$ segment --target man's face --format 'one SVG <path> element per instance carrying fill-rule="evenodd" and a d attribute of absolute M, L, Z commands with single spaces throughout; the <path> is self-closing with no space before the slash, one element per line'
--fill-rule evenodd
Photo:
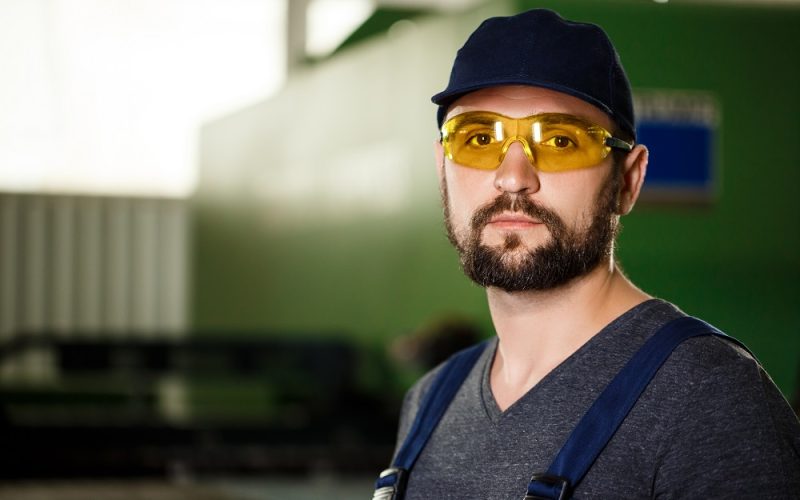
<path fill-rule="evenodd" d="M 465 273 L 479 285 L 513 291 L 553 289 L 587 273 L 608 260 L 611 254 L 618 223 L 616 212 L 620 177 L 613 167 L 611 155 L 594 167 L 554 173 L 541 172 L 531 165 L 520 144 L 516 142 L 511 145 L 500 167 L 495 170 L 479 170 L 458 165 L 445 158 L 439 144 L 437 153 L 448 237 L 458 250 Z M 523 86 L 506 86 L 480 90 L 456 100 L 446 118 L 470 111 L 491 111 L 512 117 L 523 117 L 545 112 L 569 113 L 612 130 L 612 122 L 603 112 L 579 99 L 546 89 Z"/>

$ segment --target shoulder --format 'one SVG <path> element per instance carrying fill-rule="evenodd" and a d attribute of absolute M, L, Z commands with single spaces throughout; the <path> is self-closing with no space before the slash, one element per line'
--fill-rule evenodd
<path fill-rule="evenodd" d="M 676 404 L 675 410 L 685 415 L 701 413 L 735 427 L 740 422 L 767 428 L 778 419 L 797 421 L 796 416 L 783 414 L 784 408 L 791 412 L 785 399 L 756 358 L 742 345 L 733 339 L 718 335 L 703 335 L 686 340 L 677 347 L 654 378 L 652 388 L 659 398 Z"/>
<path fill-rule="evenodd" d="M 738 384 L 759 382 L 764 374 L 763 370 L 758 362 L 748 350 L 732 337 L 710 334 L 689 338 L 676 347 L 656 376 L 656 382 L 674 381 L 682 385 L 691 387 L 702 382 L 712 380 L 717 384 L 722 383 Z M 685 313 L 672 304 L 656 299 L 645 303 L 624 327 L 629 330 L 633 330 L 636 334 L 625 339 L 620 339 L 619 342 L 633 342 L 634 350 L 671 321 L 688 317 Z"/>
<path fill-rule="evenodd" d="M 800 491 L 800 424 L 780 392 L 758 362 L 748 351 L 732 341 L 718 336 L 708 335 L 687 340 L 676 349 L 654 379 L 646 394 L 645 406 L 659 413 L 659 427 L 663 437 L 659 450 L 661 488 L 672 490 L 693 484 L 693 494 L 705 493 L 710 498 L 723 492 L 761 491 L 763 498 L 779 498 L 788 491 Z"/>
<path fill-rule="evenodd" d="M 742 401 L 744 397 L 752 399 L 752 403 L 765 402 L 779 394 L 773 383 L 756 358 L 743 346 L 733 339 L 715 335 L 705 335 L 688 339 L 676 348 L 658 375 L 659 382 L 683 386 L 686 397 L 693 399 L 712 396 L 712 401 L 726 400 L 735 395 L 737 400 Z"/>
<path fill-rule="evenodd" d="M 448 359 L 429 371 L 413 384 L 413 386 L 406 392 L 402 406 L 399 423 L 396 448 L 398 448 L 405 438 L 421 405 L 423 400 L 427 394 L 435 380 L 442 370 L 458 353 L 456 353 Z M 469 349 L 475 348 L 479 345 L 486 345 L 481 356 L 475 364 L 475 366 L 481 366 L 488 356 L 492 354 L 496 345 L 496 338 L 476 345 L 459 352 L 463 352 Z"/>
<path fill-rule="evenodd" d="M 688 339 L 676 348 L 669 360 L 666 372 L 673 372 L 674 377 L 681 373 L 679 378 L 690 384 L 706 381 L 712 374 L 717 383 L 754 383 L 758 381 L 763 370 L 758 362 L 751 353 L 733 339 L 714 335 L 706 335 Z"/>
<path fill-rule="evenodd" d="M 408 427 L 416 414 L 418 410 L 422 400 L 427 393 L 433 381 L 448 361 L 444 361 L 417 380 L 406 393 L 403 401 L 400 418 L 400 425 L 399 434 L 404 435 L 408 430 L 403 428 Z"/>

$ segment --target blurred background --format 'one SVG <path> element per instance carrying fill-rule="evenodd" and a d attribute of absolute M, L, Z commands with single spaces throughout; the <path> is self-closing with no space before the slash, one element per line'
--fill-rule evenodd
<path fill-rule="evenodd" d="M 651 146 L 652 175 L 641 203 L 625 220 L 617 251 L 624 270 L 639 286 L 738 337 L 754 351 L 787 398 L 797 403 L 800 356 L 800 126 L 799 1 L 503 0 L 0 0 L 0 498 L 369 498 L 373 478 L 390 460 L 403 393 L 418 376 L 461 345 L 493 333 L 483 291 L 464 278 L 444 234 L 432 150 L 437 134 L 431 95 L 445 87 L 454 53 L 481 20 L 537 7 L 553 8 L 569 19 L 600 23 L 615 42 L 636 93 L 641 141 Z"/>

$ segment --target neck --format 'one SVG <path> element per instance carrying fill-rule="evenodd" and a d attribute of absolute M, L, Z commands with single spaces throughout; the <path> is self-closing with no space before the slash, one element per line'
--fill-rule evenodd
<path fill-rule="evenodd" d="M 577 350 L 611 321 L 649 297 L 628 281 L 610 258 L 591 272 L 553 290 L 521 292 L 507 292 L 494 288 L 487 289 L 489 307 L 499 342 L 490 376 L 490 381 L 495 399 L 502 411 L 527 392 L 554 368 Z"/>

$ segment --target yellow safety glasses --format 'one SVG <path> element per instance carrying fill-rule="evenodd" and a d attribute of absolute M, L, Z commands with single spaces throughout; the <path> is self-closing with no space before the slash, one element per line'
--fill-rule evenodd
<path fill-rule="evenodd" d="M 441 138 L 445 153 L 449 159 L 463 166 L 481 169 L 495 169 L 500 166 L 510 145 L 515 141 L 520 142 L 530 162 L 539 170 L 545 172 L 558 172 L 595 166 L 606 158 L 612 148 L 630 151 L 633 145 L 613 136 L 604 128 L 572 115 L 556 113 L 544 113 L 522 118 L 512 118 L 492 112 L 476 111 L 461 114 L 453 117 L 442 125 Z"/>

